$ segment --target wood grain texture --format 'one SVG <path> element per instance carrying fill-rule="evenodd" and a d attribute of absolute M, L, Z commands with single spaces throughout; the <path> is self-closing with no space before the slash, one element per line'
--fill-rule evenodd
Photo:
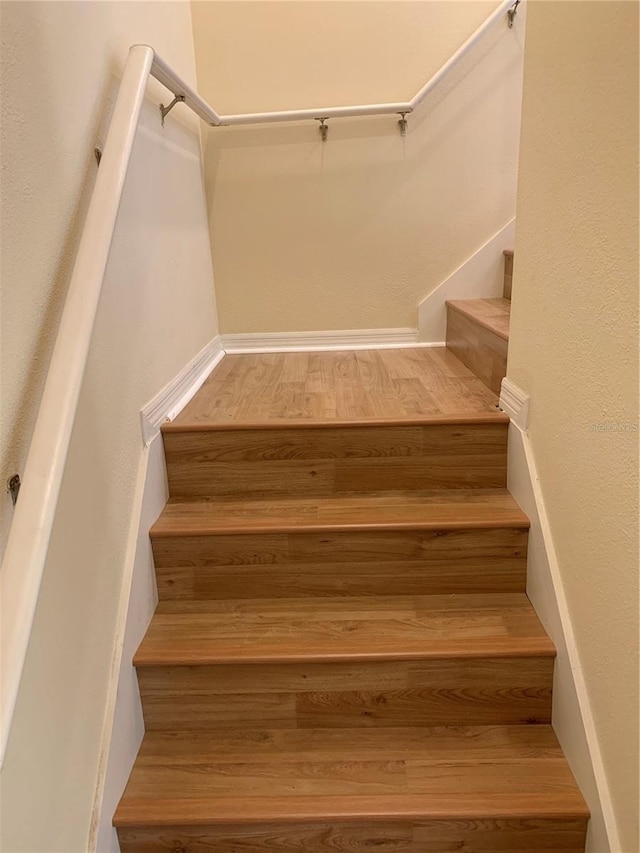
<path fill-rule="evenodd" d="M 161 604 L 135 657 L 146 729 L 144 742 L 115 818 L 123 853 L 242 853 L 386 850 L 407 853 L 577 853 L 583 849 L 588 812 L 550 727 L 554 650 L 524 593 L 528 521 L 505 489 L 507 417 L 495 409 L 495 396 L 447 349 L 259 355 L 226 358 L 178 419 L 163 429 L 172 498 L 151 532 Z M 491 355 L 487 375 L 498 375 Z M 480 311 L 489 323 L 490 305 Z"/>
<path fill-rule="evenodd" d="M 408 596 L 321 598 L 245 600 L 201 603 L 174 602 L 159 608 L 134 659 L 135 666 L 239 663 L 365 660 L 554 655 L 554 649 L 526 596 L 522 594 L 499 595 Z"/>
<path fill-rule="evenodd" d="M 510 301 L 504 298 L 494 299 L 472 299 L 447 301 L 447 310 L 464 315 L 468 319 L 496 335 L 504 340 L 509 341 Z"/>
<path fill-rule="evenodd" d="M 483 725 L 546 723 L 550 722 L 553 657 L 544 656 L 522 657 L 461 657 L 444 659 L 360 661 L 192 666 L 145 666 L 138 669 L 146 731 L 212 731 L 242 728 L 348 728 L 398 726 Z"/>
<path fill-rule="evenodd" d="M 458 850 L 467 853 L 580 853 L 584 850 L 587 818 L 583 817 L 561 818 L 519 818 L 502 819 L 488 818 L 467 818 L 417 821 L 379 820 L 374 821 L 282 823 L 164 828 L 120 828 L 118 832 L 122 853 L 293 853 L 358 853 L 365 850 L 381 850 L 387 853 L 451 853 Z"/>
<path fill-rule="evenodd" d="M 430 422 L 457 416 L 464 418 L 480 414 L 495 419 L 497 398 L 444 347 L 404 349 L 308 353 L 276 353 L 226 356 L 191 401 L 172 423 L 164 426 L 163 433 L 219 425 L 286 425 L 299 422 L 314 424 L 331 422 L 364 423 L 409 421 Z"/>
<path fill-rule="evenodd" d="M 363 494 L 348 494 L 338 497 L 281 498 L 236 500 L 230 498 L 195 502 L 171 500 L 151 530 L 152 539 L 181 536 L 205 536 L 267 532 L 293 533 L 350 530 L 435 530 L 499 528 L 503 527 L 528 528 L 529 520 L 505 489 L 452 490 L 379 492 Z"/>
<path fill-rule="evenodd" d="M 316 796 L 418 793 L 439 794 L 455 791 L 454 774 L 460 773 L 466 794 L 502 795 L 511 788 L 529 794 L 536 775 L 545 776 L 549 791 L 554 787 L 561 795 L 566 787 L 573 793 L 573 780 L 550 725 L 501 727 L 496 726 L 378 729 L 262 730 L 248 734 L 240 731 L 215 733 L 147 733 L 125 795 L 131 799 L 157 797 L 164 799 L 243 796 Z"/>
<path fill-rule="evenodd" d="M 484 420 L 474 424 L 438 424 L 407 426 L 403 425 L 290 429 L 201 430 L 189 432 L 165 432 L 164 439 L 170 494 L 175 498 L 213 497 L 218 495 L 267 496 L 303 494 L 307 496 L 383 490 L 485 488 L 498 488 L 506 486 L 506 448 L 508 424 Z"/>
<path fill-rule="evenodd" d="M 502 380 L 506 373 L 508 342 L 503 336 L 497 334 L 461 312 L 448 305 L 446 338 L 447 346 L 456 357 L 462 362 L 495 394 L 499 394 Z"/>
<path fill-rule="evenodd" d="M 257 731 L 248 736 L 236 730 L 213 735 L 148 733 L 115 819 L 117 826 L 135 825 L 144 814 L 144 824 L 161 827 L 188 816 L 197 824 L 223 827 L 242 818 L 244 824 L 285 821 L 346 820 L 392 821 L 477 818 L 479 813 L 494 819 L 585 818 L 585 807 L 550 726 L 489 726 L 360 730 L 328 729 L 302 731 L 270 729 Z"/>
<path fill-rule="evenodd" d="M 253 598 L 292 598 L 305 596 L 376 595 L 422 595 L 455 593 L 524 592 L 528 530 L 515 528 L 489 528 L 437 531 L 358 531 L 314 533 L 262 533 L 246 535 L 180 537 L 155 539 L 153 545 L 159 596 L 162 601 Z"/>

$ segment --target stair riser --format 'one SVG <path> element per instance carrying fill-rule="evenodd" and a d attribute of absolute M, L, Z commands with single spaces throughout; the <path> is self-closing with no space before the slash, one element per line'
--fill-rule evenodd
<path fill-rule="evenodd" d="M 333 533 L 275 533 L 155 538 L 153 547 L 160 600 L 186 600 L 260 598 L 283 598 L 330 595 L 415 595 L 498 592 L 523 592 L 525 588 L 528 531 L 516 528 L 478 529 L 438 531 L 402 531 L 358 530 Z"/>
<path fill-rule="evenodd" d="M 470 853 L 579 853 L 585 849 L 586 819 L 497 819 L 485 818 L 420 821 L 382 820 L 376 822 L 267 824 L 236 826 L 201 826 L 187 827 L 125 828 L 118 831 L 121 853 L 167 853 L 178 850 L 185 853 L 288 853 L 295 850 L 301 853 L 335 853 L 339 851 L 381 850 L 387 853 L 450 853 L 455 850 Z"/>
<path fill-rule="evenodd" d="M 492 391 L 498 396 L 500 393 L 502 380 L 506 373 L 508 341 L 448 306 L 447 315 L 446 344 L 448 349 Z"/>
<path fill-rule="evenodd" d="M 355 663 L 271 664 L 137 667 L 146 730 L 212 731 L 247 727 L 296 728 L 321 728 L 517 724 L 550 722 L 553 657 L 507 658 L 458 658 L 441 660 L 394 661 Z"/>
<path fill-rule="evenodd" d="M 171 497 L 197 498 L 229 495 L 246 497 L 287 495 L 326 496 L 350 492 L 418 489 L 501 488 L 506 485 L 506 456 L 508 424 L 487 422 L 478 424 L 435 424 L 423 426 L 354 427 L 313 429 L 221 430 L 165 433 L 164 440 Z"/>

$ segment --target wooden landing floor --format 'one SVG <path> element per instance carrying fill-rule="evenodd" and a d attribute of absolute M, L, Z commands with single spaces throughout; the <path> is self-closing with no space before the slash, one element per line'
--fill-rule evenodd
<path fill-rule="evenodd" d="M 251 354 L 226 356 L 193 399 L 173 422 L 164 427 L 165 431 L 233 425 L 291 425 L 295 423 L 368 423 L 400 420 L 410 422 L 446 419 L 452 416 L 506 419 L 496 408 L 497 397 L 444 347 L 331 352 Z"/>

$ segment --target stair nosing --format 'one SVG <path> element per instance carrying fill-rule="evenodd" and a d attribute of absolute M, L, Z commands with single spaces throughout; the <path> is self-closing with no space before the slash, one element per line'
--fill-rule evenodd
<path fill-rule="evenodd" d="M 321 533 L 362 531 L 434 531 L 500 529 L 515 529 L 526 530 L 530 528 L 530 520 L 505 488 L 492 489 L 478 489 L 428 490 L 421 494 L 410 490 L 405 493 L 416 500 L 427 495 L 437 495 L 443 504 L 447 504 L 447 498 L 485 494 L 490 497 L 510 497 L 513 504 L 508 510 L 509 515 L 504 518 L 505 508 L 497 507 L 496 517 L 466 517 L 464 510 L 455 518 L 429 518 L 429 503 L 424 505 L 426 517 L 407 520 L 381 517 L 383 508 L 378 505 L 371 506 L 379 516 L 371 521 L 361 517 L 357 520 L 337 519 L 300 518 L 292 521 L 261 515 L 261 505 L 270 500 L 240 499 L 236 498 L 228 503 L 243 505 L 247 509 L 255 508 L 257 520 L 248 517 L 231 522 L 225 519 L 215 520 L 216 507 L 224 506 L 224 499 L 170 500 L 166 506 L 185 508 L 185 517 L 189 507 L 209 507 L 212 515 L 186 525 L 181 518 L 166 520 L 166 508 L 149 530 L 151 539 L 156 540 L 165 538 L 268 534 Z M 338 496 L 341 500 L 351 498 L 359 502 L 359 511 L 366 514 L 367 496 L 360 493 L 346 494 Z M 321 505 L 335 498 L 319 496 L 311 499 L 313 504 Z M 292 508 L 295 504 L 304 505 L 306 498 L 291 499 L 291 505 L 283 508 L 283 513 Z M 395 496 L 377 492 L 368 497 Z M 393 517 L 394 507 L 389 505 L 389 514 Z"/>
<path fill-rule="evenodd" d="M 582 798 L 575 797 L 576 801 L 572 808 L 558 802 L 558 796 L 551 794 L 544 798 L 537 794 L 519 795 L 520 806 L 494 805 L 466 805 L 450 795 L 359 795 L 324 797 L 307 796 L 285 797 L 168 798 L 139 798 L 121 801 L 112 821 L 116 827 L 188 825 L 201 826 L 312 822 L 408 820 L 500 819 L 589 818 L 590 813 Z M 148 814 L 142 819 L 136 815 L 136 809 L 149 807 L 149 801 L 154 803 L 157 813 L 151 818 Z M 185 803 L 200 814 L 186 818 L 178 813 Z M 287 807 L 275 813 L 274 802 L 279 800 Z M 217 805 L 217 813 L 206 815 L 202 810 L 216 811 L 211 805 Z M 348 799 L 357 801 L 349 806 Z M 540 805 L 541 798 L 545 800 L 545 806 Z M 247 810 L 253 806 L 253 814 Z M 176 814 L 171 813 L 172 808 L 176 809 Z"/>
<path fill-rule="evenodd" d="M 386 531 L 394 531 L 413 530 L 418 531 L 443 530 L 516 529 L 529 529 L 530 521 L 511 519 L 513 520 L 497 520 L 418 522 L 404 522 L 312 523 L 289 524 L 285 523 L 270 526 L 250 524 L 224 527 L 220 526 L 213 527 L 203 526 L 195 529 L 178 526 L 159 530 L 152 527 L 150 534 L 152 539 L 174 538 L 187 536 L 192 537 L 239 535 L 294 533 L 347 532 L 355 530 L 369 531 L 373 530 Z"/>
<path fill-rule="evenodd" d="M 161 433 L 167 434 L 214 431 L 274 430 L 295 429 L 332 429 L 368 427 L 401 427 L 437 425 L 480 424 L 487 423 L 508 424 L 510 419 L 504 412 L 496 409 L 496 412 L 425 415 L 421 417 L 412 417 L 404 419 L 394 418 L 375 418 L 326 420 L 303 419 L 237 422 L 230 421 L 210 422 L 195 421 L 190 423 L 165 422 L 161 427 Z"/>
<path fill-rule="evenodd" d="M 283 665 L 308 664 L 394 662 L 424 660 L 480 659 L 545 658 L 555 658 L 557 653 L 550 640 L 548 643 L 540 642 L 538 648 L 511 648 L 491 651 L 455 648 L 443 650 L 397 651 L 368 653 L 364 652 L 337 653 L 319 652 L 279 654 L 275 652 L 259 655 L 254 653 L 241 656 L 222 655 L 205 659 L 186 656 L 180 658 L 141 657 L 138 652 L 134 655 L 133 664 L 136 668 L 187 666 L 194 667 L 206 666 Z"/>

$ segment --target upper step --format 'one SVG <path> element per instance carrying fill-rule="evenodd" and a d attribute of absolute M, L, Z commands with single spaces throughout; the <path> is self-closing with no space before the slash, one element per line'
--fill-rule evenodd
<path fill-rule="evenodd" d="M 509 726 L 300 730 L 258 729 L 210 733 L 147 732 L 134 769 L 114 818 L 124 853 L 142 850 L 143 834 L 121 832 L 124 827 L 139 827 L 156 827 L 171 827 L 171 848 L 180 847 L 183 839 L 212 845 L 206 849 L 226 851 L 245 849 L 243 837 L 252 850 L 275 850 L 275 837 L 289 838 L 286 849 L 311 850 L 382 849 L 399 850 L 581 850 L 588 811 L 550 726 Z M 410 835 L 401 846 L 390 846 L 392 838 L 402 835 L 401 827 L 425 822 L 421 844 L 412 845 Z M 321 821 L 334 842 L 306 845 L 314 831 L 313 821 Z M 468 821 L 473 843 L 488 834 L 482 847 L 463 845 L 456 821 Z M 359 843 L 342 845 L 350 833 L 363 835 Z M 449 844 L 431 847 L 439 839 Z M 385 822 L 393 822 L 394 836 Z M 504 830 L 511 845 L 504 845 Z M 439 826 L 426 821 L 446 821 Z M 558 824 L 559 818 L 574 823 Z"/>
<path fill-rule="evenodd" d="M 509 330 L 510 301 L 505 298 L 497 299 L 454 300 L 447 302 L 447 319 L 446 340 L 447 346 L 458 359 L 496 395 L 500 394 L 502 380 L 506 374 Z"/>
<path fill-rule="evenodd" d="M 472 322 L 501 338 L 508 341 L 509 337 L 510 311 L 510 300 L 503 298 L 495 298 L 493 299 L 481 299 L 449 300 L 446 304 L 448 309 L 459 313 Z"/>
<path fill-rule="evenodd" d="M 356 530 L 435 530 L 501 528 L 529 528 L 529 521 L 506 489 L 458 490 L 394 492 L 349 495 L 338 497 L 255 500 L 222 499 L 196 502 L 170 501 L 151 530 L 152 539 L 181 536 L 205 536 L 275 532 L 311 532 Z"/>

